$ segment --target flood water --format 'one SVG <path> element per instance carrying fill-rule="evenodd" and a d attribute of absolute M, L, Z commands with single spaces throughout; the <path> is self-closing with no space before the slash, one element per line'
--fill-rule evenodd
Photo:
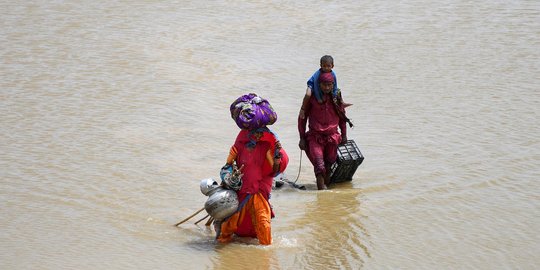
<path fill-rule="evenodd" d="M 536 269 L 540 263 L 540 53 L 540 4 L 536 1 L 412 1 L 1 1 L 0 38 L 0 153 L 0 269 Z M 273 245 L 264 247 L 244 238 L 227 245 L 216 245 L 213 230 L 195 221 L 205 216 L 201 214 L 177 228 L 172 225 L 199 210 L 207 199 L 199 190 L 200 179 L 216 177 L 239 130 L 230 117 L 229 106 L 239 95 L 254 92 L 269 100 L 279 116 L 273 127 L 290 157 L 286 177 L 308 187 L 304 190 L 287 187 L 273 192 L 271 201 L 277 217 L 272 222 Z M 355 104 L 346 111 L 356 127 L 348 132 L 366 157 L 351 181 L 331 186 L 329 191 L 317 191 L 311 164 L 299 149 L 296 119 L 307 82 L 322 55 L 331 54 L 345 101 Z"/>

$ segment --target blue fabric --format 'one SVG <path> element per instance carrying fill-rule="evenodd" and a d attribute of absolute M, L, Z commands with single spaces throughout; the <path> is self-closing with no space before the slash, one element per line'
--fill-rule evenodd
<path fill-rule="evenodd" d="M 316 98 L 319 102 L 322 102 L 322 91 L 320 90 L 319 83 L 319 76 L 321 72 L 321 68 L 315 72 L 307 82 L 308 88 L 309 86 L 312 90 L 312 94 L 314 94 Z M 337 79 L 336 75 L 333 70 L 331 72 L 334 78 L 334 87 L 332 93 L 334 98 L 337 94 L 337 90 L 338 88 L 337 83 Z"/>
<path fill-rule="evenodd" d="M 250 198 L 251 198 L 252 194 L 247 194 L 247 195 L 244 199 L 239 205 L 237 209 L 237 212 L 240 211 Z"/>
<path fill-rule="evenodd" d="M 222 181 L 225 181 L 225 177 L 228 175 L 232 175 L 233 171 L 233 167 L 231 165 L 227 164 L 221 168 L 220 173 L 220 177 Z"/>
<path fill-rule="evenodd" d="M 239 204 L 235 213 L 240 211 L 251 197 L 253 195 L 251 194 L 247 194 L 247 195 L 241 203 Z M 224 222 L 228 220 L 234 213 L 229 216 L 225 218 L 224 218 L 222 222 Z M 218 237 L 220 233 L 217 233 L 217 235 Z M 221 224 L 218 225 L 221 226 Z"/>

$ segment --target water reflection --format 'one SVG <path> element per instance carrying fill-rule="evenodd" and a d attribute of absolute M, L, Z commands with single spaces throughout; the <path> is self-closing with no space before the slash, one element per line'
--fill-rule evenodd
<path fill-rule="evenodd" d="M 280 269 L 275 251 L 275 247 L 271 246 L 261 246 L 257 244 L 258 242 L 256 239 L 238 238 L 233 243 L 225 244 L 216 244 L 216 248 L 217 256 L 212 257 L 213 269 L 222 269 L 226 270 L 231 269 Z"/>
<path fill-rule="evenodd" d="M 212 226 L 205 226 L 204 221 L 195 226 L 185 226 L 188 228 L 183 228 L 183 235 L 191 240 L 183 241 L 187 244 L 187 248 L 193 251 L 201 251 L 210 254 L 210 262 L 192 260 L 186 263 L 186 267 L 191 268 L 226 269 L 280 269 L 279 262 L 275 253 L 276 248 L 279 249 L 278 245 L 274 240 L 274 244 L 269 246 L 260 246 L 256 238 L 242 237 L 235 237 L 233 242 L 225 244 L 218 243 L 215 239 L 215 232 Z"/>
<path fill-rule="evenodd" d="M 371 257 L 367 243 L 369 243 L 369 234 L 362 222 L 365 217 L 361 213 L 360 202 L 361 192 L 359 189 L 352 189 L 350 183 L 343 183 L 345 184 L 335 185 L 330 191 L 315 192 L 315 200 L 307 204 L 305 215 L 297 221 L 297 226 L 307 228 L 305 238 L 313 240 L 305 243 L 305 249 L 310 252 L 303 253 L 301 257 L 297 259 L 303 267 L 307 267 L 318 269 L 338 269 L 342 268 L 351 269 L 356 269 L 364 265 L 365 257 Z"/>

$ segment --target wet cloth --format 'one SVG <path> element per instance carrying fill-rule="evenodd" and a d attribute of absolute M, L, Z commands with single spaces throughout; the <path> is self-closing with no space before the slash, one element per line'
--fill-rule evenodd
<path fill-rule="evenodd" d="M 340 117 L 333 101 L 329 98 L 328 98 L 320 103 L 312 96 L 309 101 L 305 109 L 306 118 L 302 119 L 298 118 L 298 126 L 300 137 L 305 139 L 306 133 L 306 122 L 308 125 L 310 132 L 314 132 L 326 135 L 338 134 L 338 127 L 341 131 L 342 135 L 347 136 L 346 120 Z M 344 107 L 340 109 L 344 111 Z"/>
<path fill-rule="evenodd" d="M 221 232 L 217 239 L 219 242 L 224 243 L 230 242 L 235 234 L 239 236 L 257 238 L 262 245 L 268 245 L 272 243 L 271 228 L 271 219 L 272 217 L 270 204 L 268 202 L 260 192 L 249 197 L 248 201 L 244 205 L 239 211 L 234 214 L 221 224 Z"/>
<path fill-rule="evenodd" d="M 328 166 L 332 164 L 336 161 L 337 157 L 337 152 L 338 144 L 341 143 L 341 137 L 338 133 L 330 135 L 326 135 L 314 132 L 310 132 L 308 131 L 306 140 L 307 142 L 306 154 L 313 166 L 315 175 L 321 174 L 326 175 Z"/>
<path fill-rule="evenodd" d="M 310 160 L 314 167 L 315 174 L 326 173 L 326 165 L 334 163 L 337 157 L 337 146 L 341 141 L 341 137 L 347 135 L 346 120 L 340 117 L 333 101 L 328 94 L 325 99 L 320 104 L 313 95 L 309 101 L 308 105 L 305 110 L 306 118 L 298 118 L 298 128 L 300 137 L 305 139 L 307 143 L 306 154 Z M 309 131 L 306 132 L 306 123 L 309 123 Z M 341 135 L 338 131 L 338 127 L 341 132 Z"/>
<path fill-rule="evenodd" d="M 320 90 L 319 81 L 319 77 L 323 70 L 319 69 L 313 74 L 307 82 L 307 85 L 311 90 L 312 88 L 312 92 L 316 98 L 319 102 L 322 102 L 322 91 Z M 334 78 L 334 87 L 332 91 L 332 96 L 337 96 L 338 90 L 337 76 L 336 75 L 334 71 L 331 71 L 332 74 Z"/>
<path fill-rule="evenodd" d="M 241 130 L 238 134 L 234 144 L 231 148 L 226 162 L 229 164 L 236 162 L 237 167 L 244 166 L 242 170 L 243 175 L 242 179 L 243 183 L 238 193 L 240 202 L 246 194 L 254 194 L 260 191 L 268 199 L 273 181 L 272 169 L 273 165 L 273 158 L 276 153 L 276 149 L 277 139 L 273 133 L 269 131 L 263 132 L 259 139 L 255 139 L 253 133 L 247 130 Z M 278 151 L 281 156 L 281 162 L 279 170 L 281 173 L 285 170 L 288 163 L 288 157 L 283 148 Z"/>

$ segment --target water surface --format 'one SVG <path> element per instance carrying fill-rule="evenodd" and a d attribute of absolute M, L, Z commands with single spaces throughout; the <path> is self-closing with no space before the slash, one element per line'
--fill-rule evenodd
<path fill-rule="evenodd" d="M 0 201 L 0 269 L 246 269 L 256 264 L 258 269 L 535 269 L 540 262 L 537 255 L 540 249 L 540 184 L 540 127 L 540 6 L 535 1 L 409 1 L 394 3 L 343 1 L 272 1 L 215 1 L 208 3 L 197 1 L 70 1 L 3 1 L 0 23 L 0 112 L 1 116 Z M 271 201 L 277 216 L 272 223 L 274 244 L 266 248 L 244 239 L 228 245 L 215 245 L 211 228 L 193 224 L 201 215 L 175 229 L 172 225 L 201 208 L 207 198 L 199 192 L 200 179 L 217 176 L 238 131 L 227 110 L 236 97 L 253 91 L 270 100 L 279 117 L 273 127 L 291 159 L 286 176 L 308 187 L 306 191 L 290 188 L 275 191 Z M 298 148 L 296 118 L 307 81 L 323 54 L 332 54 L 345 101 L 355 104 L 347 110 L 356 127 L 349 131 L 349 138 L 356 141 L 366 158 L 351 182 L 335 185 L 328 191 L 317 192 L 311 165 Z"/>

